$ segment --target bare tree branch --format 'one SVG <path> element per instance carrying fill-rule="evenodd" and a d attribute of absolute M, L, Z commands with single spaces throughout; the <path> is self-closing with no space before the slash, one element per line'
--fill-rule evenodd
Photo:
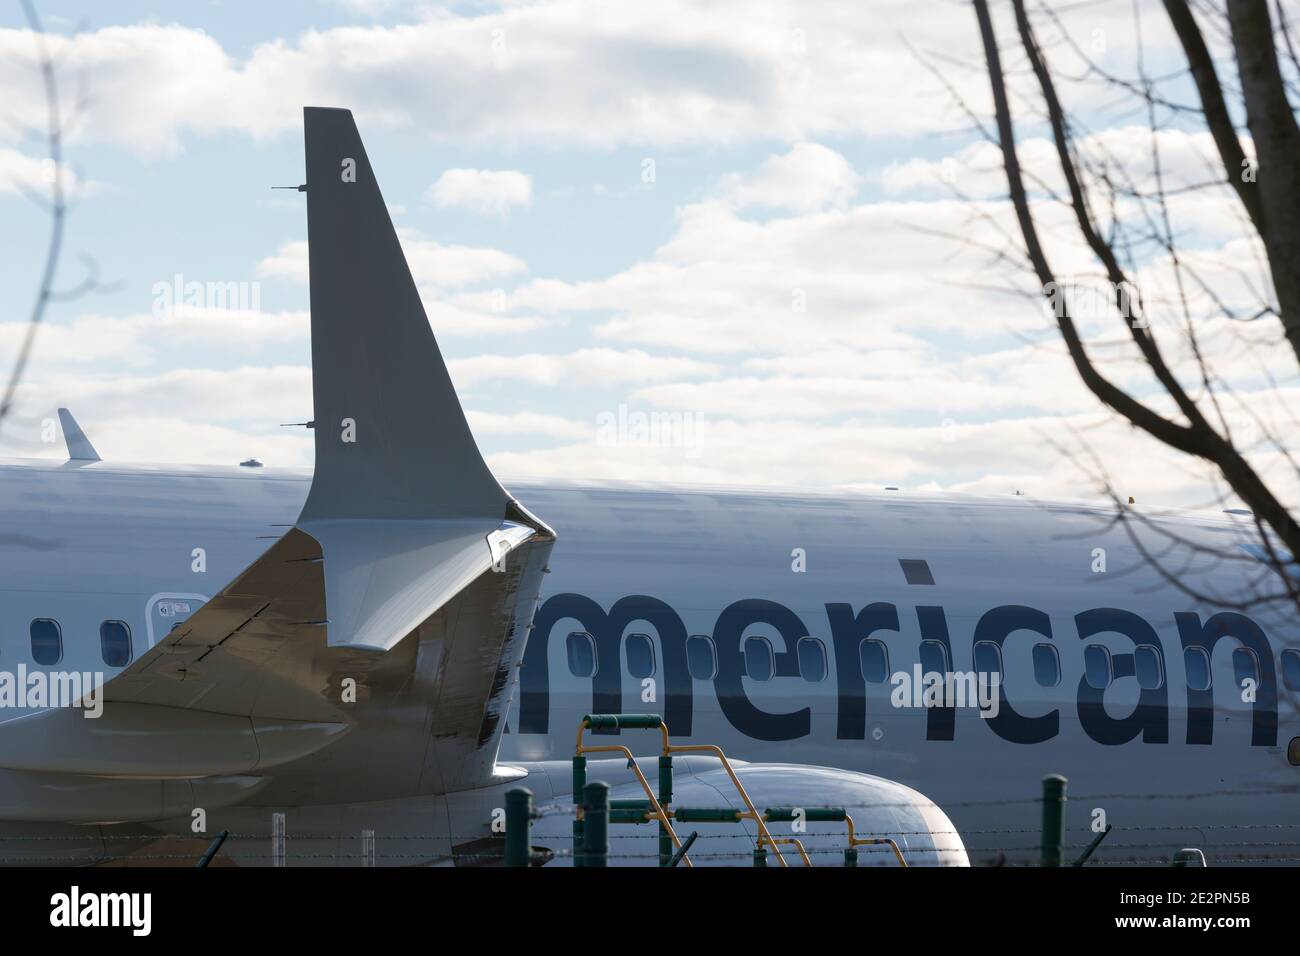
<path fill-rule="evenodd" d="M 1201 100 L 1203 114 L 1233 187 L 1257 229 L 1262 221 L 1262 206 L 1258 193 L 1242 180 L 1239 174 L 1247 165 L 1246 157 L 1231 119 L 1214 62 L 1196 20 L 1185 0 L 1164 0 L 1164 5 L 1182 47 Z"/>
<path fill-rule="evenodd" d="M 1300 553 L 1300 525 L 1232 443 L 1208 422 L 1194 398 L 1187 393 L 1161 354 L 1149 324 L 1133 313 L 1133 288 L 1119 262 L 1113 244 L 1100 235 L 1094 223 L 1063 108 L 1028 19 L 1023 0 L 1011 0 L 1020 39 L 1046 105 L 1058 160 L 1067 184 L 1079 234 L 1103 267 L 1114 294 L 1114 304 L 1147 366 L 1186 422 L 1169 420 L 1101 374 L 1083 344 L 1057 276 L 1049 262 L 1031 208 L 1018 153 L 1000 51 L 986 0 L 973 0 L 992 89 L 998 135 L 1012 203 L 1031 264 L 1045 294 L 1053 302 L 1057 323 L 1073 364 L 1086 386 L 1107 406 L 1165 445 L 1214 464 L 1232 489 L 1293 553 Z M 1158 152 L 1154 153 L 1158 202 L 1163 218 L 1153 224 L 1152 235 L 1168 252 L 1173 250 L 1174 237 L 1167 216 Z M 1203 387 L 1212 394 L 1211 378 L 1193 331 L 1189 340 L 1200 371 Z M 1189 329 L 1185 290 L 1178 286 L 1185 333 Z M 1172 260 L 1176 278 L 1181 264 L 1175 252 Z M 1153 113 L 1148 120 L 1154 137 L 1156 126 Z M 1155 105 L 1148 96 L 1148 110 Z"/>
<path fill-rule="evenodd" d="M 0 422 L 10 413 L 18 385 L 28 364 L 37 333 L 51 298 L 63 242 L 67 209 L 62 155 L 63 131 L 55 69 L 41 23 L 31 0 L 21 1 L 29 25 L 35 36 L 46 101 L 47 121 L 46 137 L 51 174 L 49 211 L 51 219 L 51 232 L 39 287 L 19 352 L 0 400 Z"/>
<path fill-rule="evenodd" d="M 1267 0 L 1233 0 L 1226 5 L 1246 110 L 1246 121 L 1253 140 L 1258 165 L 1255 173 L 1259 210 L 1258 230 L 1267 252 L 1284 328 L 1300 358 L 1300 128 L 1287 98 L 1277 57 Z"/>
<path fill-rule="evenodd" d="M 81 180 L 75 172 L 70 183 L 64 160 L 64 145 L 68 131 L 80 117 L 87 99 L 84 88 L 84 75 L 77 74 L 77 95 L 71 110 L 65 111 L 61 104 L 57 66 L 41 22 L 32 0 L 20 0 L 36 46 L 38 67 L 42 78 L 46 110 L 45 130 L 31 131 L 45 140 L 49 195 L 45 196 L 19 182 L 18 188 L 50 217 L 51 228 L 38 288 L 15 361 L 0 396 L 0 425 L 11 416 L 19 387 L 30 362 L 38 332 L 51 303 L 71 301 L 89 293 L 106 289 L 100 282 L 97 263 L 87 255 L 79 255 L 85 271 L 81 281 L 66 289 L 55 289 L 65 239 L 67 219 L 73 207 L 72 186 Z"/>

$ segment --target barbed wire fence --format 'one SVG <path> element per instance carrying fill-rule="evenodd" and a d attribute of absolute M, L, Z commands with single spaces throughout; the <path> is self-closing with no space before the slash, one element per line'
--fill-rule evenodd
<path fill-rule="evenodd" d="M 371 830 L 288 833 L 273 824 L 265 830 L 223 832 L 217 865 L 267 866 L 296 864 L 319 865 L 495 866 L 504 863 L 504 834 L 487 825 L 476 833 L 415 833 L 387 834 Z M 1215 864 L 1292 864 L 1300 862 L 1300 822 L 1199 823 L 1186 820 L 1152 825 L 1110 825 L 1108 837 L 1088 866 L 1171 865 L 1185 844 L 1174 834 L 1216 835 L 1209 843 Z M 891 829 L 878 835 L 904 839 L 903 851 L 911 862 L 943 865 L 967 860 L 974 866 L 1037 866 L 1042 825 L 955 829 Z M 137 832 L 105 828 L 102 851 L 86 851 L 84 862 L 95 865 L 195 865 L 212 836 L 206 833 L 168 833 L 144 829 Z M 82 854 L 58 849 L 89 841 L 86 835 L 8 833 L 0 837 L 0 865 L 66 863 Z M 654 866 L 660 861 L 658 824 L 651 817 L 642 833 L 640 826 L 620 824 L 610 840 L 608 861 Z M 697 862 L 750 866 L 756 836 L 743 831 L 707 833 L 689 854 Z M 1115 800 L 1194 802 L 1214 797 L 1285 797 L 1294 795 L 1252 788 L 1191 794 L 1106 793 L 1071 797 L 1073 803 Z M 834 866 L 845 848 L 831 825 L 821 824 L 825 829 L 800 833 L 807 856 Z M 575 853 L 570 836 L 535 834 L 531 845 L 550 861 L 573 861 Z M 1063 828 L 1063 848 L 1071 858 L 1093 843 L 1098 833 L 1090 824 Z M 1042 809 L 1041 797 L 956 801 L 944 805 L 951 810 L 995 805 Z M 550 802 L 533 812 L 533 821 L 556 817 L 575 818 L 574 805 Z M 864 865 L 890 865 L 894 858 L 887 845 L 863 845 Z M 854 811 L 915 807 L 910 803 L 880 802 Z M 955 847 L 933 846 L 935 838 L 955 838 L 963 842 Z"/>

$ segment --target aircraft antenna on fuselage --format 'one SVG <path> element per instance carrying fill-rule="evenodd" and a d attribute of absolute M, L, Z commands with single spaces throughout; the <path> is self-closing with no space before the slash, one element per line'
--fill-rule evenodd
<path fill-rule="evenodd" d="M 69 459 L 75 461 L 100 461 L 101 458 L 69 410 L 61 407 L 58 412 L 61 427 L 68 450 Z"/>

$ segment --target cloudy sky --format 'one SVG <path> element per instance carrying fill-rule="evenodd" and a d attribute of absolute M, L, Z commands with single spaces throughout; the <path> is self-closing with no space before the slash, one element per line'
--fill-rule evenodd
<path fill-rule="evenodd" d="M 70 406 L 106 459 L 232 464 L 254 455 L 269 465 L 310 466 L 310 433 L 279 425 L 311 416 L 304 206 L 300 194 L 270 188 L 302 181 L 301 106 L 352 108 L 472 425 L 497 474 L 721 483 L 928 489 L 1089 497 L 1097 494 L 1092 454 L 1127 495 L 1190 506 L 1214 501 L 1205 472 L 1107 418 L 1073 377 L 1044 308 L 1010 290 L 1033 285 L 990 252 L 1012 247 L 997 158 L 954 99 L 955 89 L 979 115 L 989 110 L 973 11 L 961 2 L 625 2 L 566 0 L 443 3 L 356 0 L 100 2 L 39 1 L 67 106 L 77 102 L 68 151 L 77 190 L 60 285 L 75 286 L 92 260 L 103 289 L 52 307 L 0 454 L 57 456 L 39 429 L 56 405 Z M 44 121 L 34 49 L 16 1 L 0 11 L 0 368 L 8 370 L 34 294 L 50 223 L 27 193 L 44 188 L 43 146 L 25 130 Z M 1201 301 L 1195 318 L 1224 378 L 1269 427 L 1288 439 L 1295 363 L 1271 346 L 1277 331 L 1217 320 Z M 1229 194 L 1197 191 L 1172 204 L 1181 246 L 1226 297 L 1248 302 L 1259 269 Z M 1124 1 L 1061 4 L 1064 28 L 1110 71 L 1131 73 L 1140 39 L 1152 72 L 1178 64 L 1160 9 Z M 1145 116 L 1111 92 L 1066 84 L 1093 150 L 1121 158 L 1138 181 L 1152 176 Z M 1172 123 L 1158 138 L 1167 185 L 1205 181 L 1212 149 L 1199 129 Z M 1100 304 L 1083 324 L 1098 348 L 1116 352 L 1115 377 L 1145 396 L 1151 389 L 1121 353 L 1115 321 Z M 1038 207 L 1065 274 L 1084 276 L 1088 261 L 1067 243 L 1066 213 L 1040 195 Z M 1049 187 L 1054 180 L 1044 130 L 1024 116 L 1025 154 Z M 1150 290 L 1169 280 L 1166 258 L 1154 253 L 1133 265 Z M 1261 448 L 1256 459 L 1288 489 L 1278 455 Z M 637 428 L 650 415 L 670 416 L 657 431 Z"/>

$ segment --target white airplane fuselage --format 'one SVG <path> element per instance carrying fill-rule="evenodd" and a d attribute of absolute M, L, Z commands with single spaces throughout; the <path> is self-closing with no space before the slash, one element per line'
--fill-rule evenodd
<path fill-rule="evenodd" d="M 1295 620 L 1283 612 L 1205 607 L 1162 578 L 1106 508 L 1029 500 L 881 494 L 831 495 L 600 483 L 505 481 L 511 492 L 558 533 L 503 738 L 500 762 L 566 759 L 582 714 L 609 711 L 661 712 L 679 741 L 713 743 L 743 760 L 797 762 L 871 773 L 914 787 L 934 800 L 962 832 L 973 862 L 1036 854 L 1040 779 L 1051 772 L 1069 779 L 1071 844 L 1086 843 L 1097 815 L 1117 828 L 1098 851 L 1110 860 L 1149 860 L 1170 847 L 1199 846 L 1221 859 L 1288 859 L 1300 820 L 1300 768 L 1288 762 L 1288 745 L 1300 732 L 1295 692 L 1283 678 L 1283 650 L 1300 647 Z M 32 460 L 0 463 L 0 670 L 118 673 L 102 658 L 101 627 L 106 620 L 127 625 L 134 660 L 262 554 L 298 518 L 312 475 L 275 469 L 145 466 Z M 946 648 L 946 671 L 974 672 L 976 641 L 1002 649 L 996 717 L 972 705 L 920 706 L 897 675 L 914 675 L 924 640 Z M 1240 595 L 1261 571 L 1239 547 L 1249 534 L 1249 518 L 1183 515 L 1152 519 L 1189 542 L 1245 560 L 1194 562 L 1184 581 L 1227 598 Z M 270 801 L 385 799 L 393 795 L 380 752 L 371 771 L 342 783 L 280 784 Z M 34 659 L 30 625 L 38 619 L 58 622 L 63 656 L 53 665 Z M 1112 680 L 1095 688 L 1085 678 L 1085 646 L 1107 647 Z M 1156 649 L 1160 686 L 1141 687 L 1134 670 L 1136 645 Z M 1187 671 L 1185 647 L 1205 647 L 1213 676 L 1208 692 Z M 1245 646 L 1257 660 L 1255 692 L 1242 692 L 1232 652 Z M 1043 671 L 1044 643 L 1055 649 L 1057 681 Z M 654 742 L 624 733 L 620 741 L 652 754 Z M 30 711 L 10 702 L 0 712 L 5 721 Z M 764 674 L 765 644 L 767 640 L 774 673 Z M 700 662 L 711 646 L 714 673 Z"/>

